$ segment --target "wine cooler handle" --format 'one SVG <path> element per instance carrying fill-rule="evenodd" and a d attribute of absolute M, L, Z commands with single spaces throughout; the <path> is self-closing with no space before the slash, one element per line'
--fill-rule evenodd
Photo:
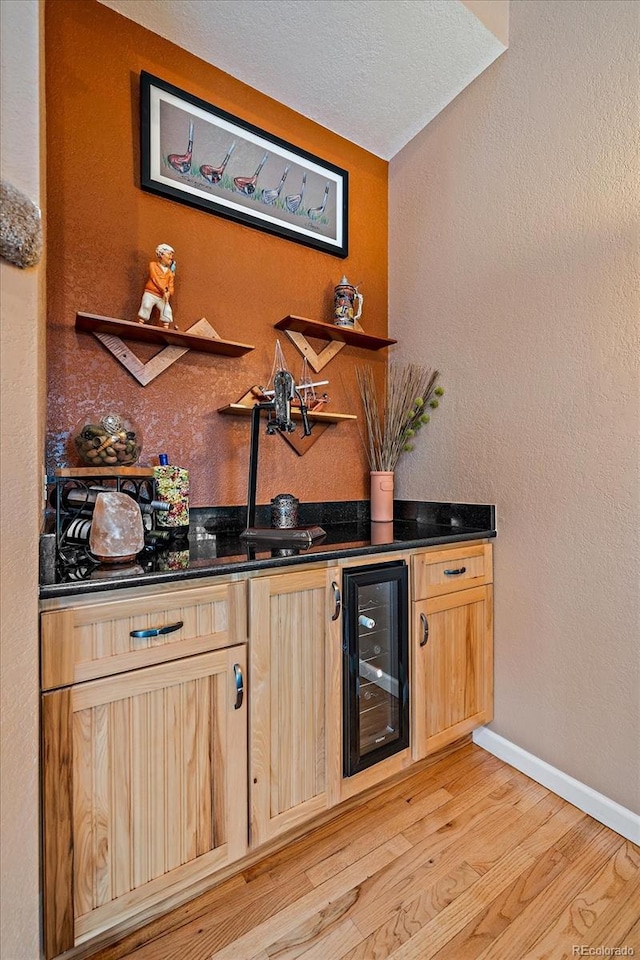
<path fill-rule="evenodd" d="M 340 615 L 341 609 L 341 595 L 338 586 L 335 581 L 331 583 L 334 593 L 335 605 L 335 609 L 331 619 L 333 621 L 337 620 Z"/>
<path fill-rule="evenodd" d="M 236 663 L 234 666 L 234 675 L 236 695 L 236 700 L 233 708 L 236 710 L 241 708 L 243 702 L 244 688 L 242 671 L 240 665 Z"/>
<path fill-rule="evenodd" d="M 183 621 L 179 621 L 175 623 L 160 627 L 143 630 L 130 631 L 130 636 L 135 639 L 142 638 L 149 638 L 167 634 L 179 630 L 183 625 Z"/>
<path fill-rule="evenodd" d="M 427 617 L 424 613 L 420 613 L 420 619 L 422 626 L 422 638 L 420 642 L 420 647 L 424 647 L 427 643 L 429 638 L 429 627 Z"/>

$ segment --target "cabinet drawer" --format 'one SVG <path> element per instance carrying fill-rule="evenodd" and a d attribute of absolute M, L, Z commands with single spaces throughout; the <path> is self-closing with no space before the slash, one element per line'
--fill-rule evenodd
<path fill-rule="evenodd" d="M 422 600 L 459 590 L 492 583 L 492 544 L 483 544 L 474 546 L 446 549 L 415 555 L 412 559 L 412 600 Z"/>
<path fill-rule="evenodd" d="M 141 598 L 110 601 L 41 613 L 41 651 L 42 689 L 47 690 L 233 645 L 246 642 L 246 582 L 235 581 L 189 590 L 171 591 Z"/>

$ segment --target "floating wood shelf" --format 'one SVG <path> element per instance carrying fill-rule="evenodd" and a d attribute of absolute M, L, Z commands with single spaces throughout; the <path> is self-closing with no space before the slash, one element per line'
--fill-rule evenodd
<path fill-rule="evenodd" d="M 301 317 L 291 315 L 284 318 L 274 325 L 276 329 L 300 333 L 306 337 L 314 337 L 319 339 L 335 341 L 353 346 L 371 350 L 379 350 L 398 342 L 394 339 L 372 336 L 354 328 L 347 328 L 324 322 L 316 321 Z"/>
<path fill-rule="evenodd" d="M 75 327 L 79 330 L 110 335 L 131 340 L 163 346 L 171 346 L 232 357 L 240 357 L 256 348 L 252 345 L 231 341 L 215 337 L 203 336 L 174 329 L 166 330 L 157 326 L 84 313 L 77 313 Z"/>
<path fill-rule="evenodd" d="M 357 419 L 357 415 L 351 414 L 332 413 L 320 411 L 318 412 L 309 411 L 307 415 L 310 422 L 336 423 L 344 421 L 352 421 Z M 218 413 L 228 415 L 239 415 L 250 416 L 254 406 L 237 403 L 232 403 L 218 409 Z M 299 411 L 292 407 L 291 412 L 292 418 L 298 420 L 302 419 Z"/>
<path fill-rule="evenodd" d="M 79 479 L 92 478 L 105 478 L 154 477 L 154 468 L 141 466 L 109 467 L 88 467 L 57 468 L 54 473 L 55 477 L 62 478 L 75 478 Z"/>

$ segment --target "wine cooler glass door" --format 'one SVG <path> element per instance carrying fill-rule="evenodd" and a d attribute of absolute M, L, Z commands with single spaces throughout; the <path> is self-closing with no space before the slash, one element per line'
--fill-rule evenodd
<path fill-rule="evenodd" d="M 344 774 L 349 776 L 408 746 L 409 742 L 408 715 L 408 682 L 407 569 L 404 561 L 365 567 L 345 572 L 344 596 L 346 601 L 344 651 Z"/>

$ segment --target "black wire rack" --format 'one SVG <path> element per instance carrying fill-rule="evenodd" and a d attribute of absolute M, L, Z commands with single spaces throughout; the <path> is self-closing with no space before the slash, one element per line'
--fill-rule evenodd
<path fill-rule="evenodd" d="M 50 489 L 49 502 L 55 512 L 55 533 L 58 558 L 63 564 L 75 566 L 84 563 L 96 563 L 89 549 L 89 537 L 94 505 L 98 492 L 113 491 L 127 493 L 151 516 L 150 528 L 156 527 L 153 508 L 150 512 L 148 507 L 156 501 L 156 484 L 152 468 L 144 467 L 137 468 L 129 467 L 121 470 L 111 470 L 107 468 L 83 468 L 58 470 L 53 477 L 47 478 Z"/>

